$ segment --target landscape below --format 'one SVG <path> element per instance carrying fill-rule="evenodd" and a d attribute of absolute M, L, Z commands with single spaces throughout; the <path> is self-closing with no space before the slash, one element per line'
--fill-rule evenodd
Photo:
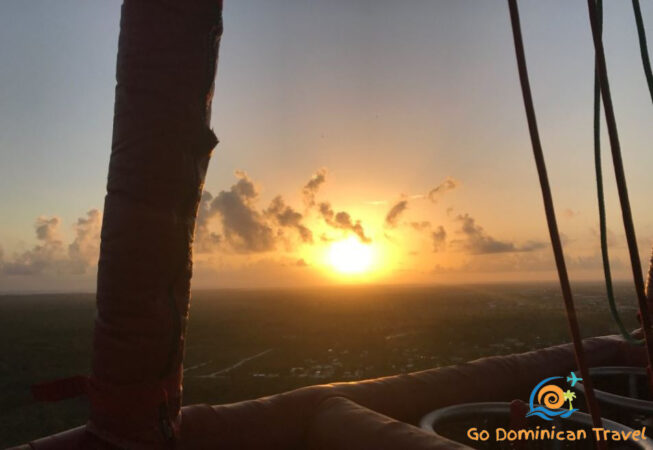
<path fill-rule="evenodd" d="M 522 352 L 569 341 L 566 320 L 557 283 L 533 284 L 400 287 L 393 286 L 343 287 L 277 290 L 229 290 L 197 291 L 193 293 L 185 360 L 184 403 L 228 403 L 286 391 L 305 385 L 357 380 L 450 365 L 485 356 Z M 36 382 L 89 373 L 92 333 L 95 308 L 93 294 L 0 295 L 0 447 L 4 448 L 82 424 L 88 412 L 85 399 L 74 399 L 55 404 L 38 404 L 31 400 L 29 386 Z M 587 283 L 573 286 L 583 336 L 612 334 L 618 332 L 610 317 L 602 283 Z M 616 284 L 617 301 L 629 328 L 636 328 L 636 301 L 633 289 L 627 284 Z"/>

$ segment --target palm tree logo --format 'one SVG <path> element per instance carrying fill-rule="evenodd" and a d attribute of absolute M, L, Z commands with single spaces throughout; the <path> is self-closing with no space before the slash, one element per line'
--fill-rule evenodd
<path fill-rule="evenodd" d="M 563 396 L 564 400 L 569 401 L 569 410 L 572 410 L 572 400 L 576 398 L 576 394 L 573 392 L 569 390 L 567 390 L 567 391 L 563 393 Z"/>

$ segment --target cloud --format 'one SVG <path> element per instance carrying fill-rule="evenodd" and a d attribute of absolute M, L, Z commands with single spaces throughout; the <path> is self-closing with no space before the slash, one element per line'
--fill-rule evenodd
<path fill-rule="evenodd" d="M 71 265 L 71 270 L 76 273 L 85 273 L 87 268 L 96 264 L 99 257 L 101 222 L 101 215 L 100 211 L 96 209 L 88 211 L 86 217 L 79 218 L 74 226 L 75 238 L 68 248 L 69 257 Z"/>
<path fill-rule="evenodd" d="M 446 231 L 443 226 L 440 225 L 436 230 L 431 233 L 433 244 L 433 251 L 438 252 L 444 250 L 446 246 L 446 239 L 447 235 Z"/>
<path fill-rule="evenodd" d="M 467 214 L 457 216 L 456 220 L 461 223 L 461 227 L 457 232 L 463 235 L 463 239 L 452 241 L 453 244 L 466 251 L 472 254 L 485 254 L 500 253 L 523 252 L 528 252 L 544 248 L 545 244 L 533 241 L 529 242 L 523 246 L 519 247 L 512 242 L 504 241 L 500 241 L 487 234 L 481 226 L 476 224 L 475 219 Z"/>
<path fill-rule="evenodd" d="M 322 233 L 320 236 L 320 241 L 324 243 L 329 243 L 335 241 L 335 239 L 329 236 L 325 233 Z"/>
<path fill-rule="evenodd" d="M 79 218 L 73 227 L 75 238 L 66 248 L 60 235 L 61 218 L 55 216 L 51 217 L 41 216 L 37 218 L 34 225 L 37 243 L 32 249 L 15 254 L 9 259 L 0 258 L 0 265 L 3 274 L 19 276 L 30 275 L 37 275 L 47 272 L 62 274 L 85 274 L 90 267 L 97 265 L 99 252 L 101 221 L 101 213 L 96 209 L 92 209 L 83 217 Z"/>
<path fill-rule="evenodd" d="M 35 220 L 35 228 L 37 239 L 43 242 L 47 245 L 52 244 L 57 245 L 61 245 L 61 241 L 59 235 L 60 218 L 56 217 L 49 218 L 41 216 Z"/>
<path fill-rule="evenodd" d="M 562 211 L 562 213 L 563 217 L 567 219 L 572 219 L 578 216 L 580 213 L 569 208 L 567 208 Z"/>
<path fill-rule="evenodd" d="M 389 228 L 394 228 L 397 226 L 398 220 L 402 213 L 406 210 L 408 205 L 408 201 L 404 199 L 405 200 L 401 200 L 394 204 L 387 214 L 385 218 L 385 226 Z"/>
<path fill-rule="evenodd" d="M 335 213 L 329 202 L 321 202 L 318 207 L 320 213 L 327 224 L 334 228 L 352 232 L 357 235 L 361 242 L 370 243 L 371 239 L 366 236 L 360 220 L 353 222 L 349 213 L 342 211 Z"/>
<path fill-rule="evenodd" d="M 546 242 L 538 241 L 527 241 L 526 243 L 519 247 L 518 251 L 523 252 L 527 252 L 539 250 L 548 247 L 548 244 Z"/>
<path fill-rule="evenodd" d="M 220 215 L 223 235 L 225 239 L 235 251 L 246 253 L 272 251 L 275 247 L 275 234 L 271 226 L 267 222 L 265 216 L 255 208 L 254 204 L 259 194 L 258 190 L 247 174 L 238 170 L 235 175 L 240 179 L 227 191 L 221 191 L 210 203 L 209 216 Z"/>
<path fill-rule="evenodd" d="M 394 243 L 398 242 L 397 241 L 394 237 L 389 234 L 385 232 L 384 231 L 383 235 L 385 239 L 389 242 Z"/>
<path fill-rule="evenodd" d="M 425 195 L 420 194 L 416 195 L 404 196 L 404 198 L 393 205 L 387 214 L 385 220 L 385 226 L 389 228 L 395 228 L 398 224 L 398 219 L 408 207 L 409 200 L 422 199 L 427 198 L 434 203 L 445 193 L 458 187 L 460 183 L 455 179 L 451 177 L 447 177 L 437 186 L 432 189 Z M 416 229 L 416 222 L 409 224 Z"/>
<path fill-rule="evenodd" d="M 555 279 L 557 275 L 555 262 L 552 252 L 514 252 L 480 256 L 476 258 L 470 258 L 458 265 L 448 266 L 437 264 L 434 269 L 434 273 L 442 274 L 489 273 L 497 274 L 502 273 L 548 273 L 551 279 Z M 565 255 L 566 264 L 569 271 L 580 277 L 586 277 L 589 272 L 600 276 L 602 272 L 602 261 L 600 253 L 584 255 Z M 629 265 L 620 258 L 616 256 L 613 260 L 613 269 L 618 273 L 628 274 Z M 534 277 L 542 279 L 542 275 Z"/>
<path fill-rule="evenodd" d="M 458 245 L 468 252 L 474 254 L 500 253 L 507 252 L 514 252 L 516 249 L 513 243 L 509 242 L 495 240 L 494 238 L 486 234 L 482 227 L 476 224 L 474 219 L 466 213 L 465 215 L 458 215 L 456 220 L 460 222 L 461 226 L 458 232 L 464 236 L 465 239 L 453 241 Z"/>
<path fill-rule="evenodd" d="M 214 197 L 207 190 L 203 193 L 199 207 L 194 248 L 199 253 L 210 253 L 221 250 L 232 250 L 238 253 L 261 253 L 275 250 L 280 243 L 284 243 L 289 250 L 293 250 L 293 242 L 283 230 L 288 229 L 295 230 L 302 243 L 310 244 L 314 242 L 313 233 L 303 222 L 305 217 L 286 203 L 281 196 L 275 196 L 266 209 L 260 209 L 257 205 L 259 198 L 259 191 L 256 185 L 244 171 L 236 171 L 237 182 L 227 190 L 223 190 Z M 327 171 L 322 169 L 304 186 L 303 193 L 310 192 L 314 195 Z M 214 220 L 219 232 L 210 229 Z"/>
<path fill-rule="evenodd" d="M 410 226 L 417 231 L 422 231 L 431 227 L 431 223 L 428 221 L 414 221 L 409 223 Z"/>
<path fill-rule="evenodd" d="M 260 209 L 257 205 L 259 198 L 259 191 L 255 183 L 242 170 L 235 173 L 238 181 L 227 190 L 222 191 L 214 197 L 206 190 L 199 204 L 195 243 L 195 250 L 199 253 L 209 253 L 222 250 L 233 250 L 238 253 L 262 253 L 272 251 L 278 248 L 279 244 L 285 244 L 287 250 L 292 252 L 298 243 L 286 230 L 292 230 L 303 244 L 315 244 L 315 233 L 306 223 L 306 216 L 287 204 L 283 197 L 279 195 L 275 196 L 266 208 Z M 329 202 L 316 203 L 316 196 L 327 177 L 327 169 L 323 168 L 315 173 L 302 189 L 303 200 L 308 209 L 317 205 L 317 210 L 320 216 L 330 227 L 355 233 L 362 242 L 372 242 L 366 235 L 361 222 L 352 220 L 350 214 L 344 211 L 334 212 Z M 325 242 L 332 239 L 323 233 L 319 238 Z M 210 229 L 213 222 L 217 231 Z"/>
<path fill-rule="evenodd" d="M 193 244 L 194 248 L 194 251 L 201 253 L 210 253 L 216 251 L 220 246 L 223 240 L 222 236 L 210 229 L 210 221 L 214 214 L 211 208 L 211 202 L 213 198 L 212 194 L 208 191 L 204 190 L 202 194 L 198 210 L 198 214 L 196 224 L 196 231 Z"/>
<path fill-rule="evenodd" d="M 61 220 L 57 217 L 49 217 L 41 216 L 36 219 L 34 226 L 37 239 L 39 243 L 31 249 L 19 254 L 15 254 L 11 260 L 6 262 L 3 266 L 3 272 L 8 275 L 32 275 L 41 273 L 55 264 L 63 260 L 65 257 L 64 247 L 59 234 L 59 227 Z"/>
<path fill-rule="evenodd" d="M 429 191 L 427 195 L 428 199 L 435 203 L 444 193 L 454 189 L 459 186 L 460 182 L 451 177 L 446 177 L 440 184 Z"/>
<path fill-rule="evenodd" d="M 434 203 L 437 203 L 438 199 L 448 191 L 452 190 L 456 188 L 460 185 L 460 182 L 452 177 L 446 177 L 440 184 L 430 190 L 425 194 L 421 194 L 405 195 L 405 197 L 410 200 L 428 199 Z M 374 202 L 371 204 L 378 204 L 382 202 Z"/>
<path fill-rule="evenodd" d="M 289 206 L 287 206 L 281 196 L 277 196 L 272 201 L 266 212 L 266 213 L 274 219 L 276 223 L 282 227 L 287 227 L 295 229 L 304 243 L 313 243 L 313 234 L 311 230 L 302 224 L 303 216 Z"/>
<path fill-rule="evenodd" d="M 326 183 L 326 178 L 328 172 L 326 168 L 322 168 L 317 171 L 305 185 L 302 190 L 304 201 L 306 207 L 313 207 L 316 203 L 315 198 L 322 184 Z"/>
<path fill-rule="evenodd" d="M 621 235 L 622 236 L 618 236 L 611 230 L 606 228 L 606 237 L 608 246 L 611 247 L 619 246 L 621 244 L 625 241 L 625 236 Z M 590 230 L 591 235 L 600 243 L 600 231 L 597 229 L 592 227 Z M 646 247 L 649 244 L 645 244 Z"/>

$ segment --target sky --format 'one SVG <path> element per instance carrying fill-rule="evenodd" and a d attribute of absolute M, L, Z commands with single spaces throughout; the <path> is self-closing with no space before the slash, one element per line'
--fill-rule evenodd
<path fill-rule="evenodd" d="M 507 6 L 504 0 L 406 0 L 227 0 L 211 125 L 220 140 L 208 171 L 194 250 L 196 288 L 294 286 L 352 283 L 466 283 L 554 280 L 555 272 L 518 81 Z M 115 1 L 3 0 L 0 9 L 0 291 L 93 291 L 110 148 L 120 3 Z M 601 279 L 592 139 L 593 49 L 585 1 L 562 0 L 542 2 L 521 0 L 520 11 L 532 89 L 561 232 L 572 281 Z M 609 1 L 605 3 L 604 39 L 609 73 L 643 267 L 647 267 L 653 238 L 653 211 L 650 206 L 653 129 L 653 109 L 642 68 L 631 2 Z M 629 279 L 630 270 L 605 131 L 603 135 L 610 252 L 616 279 Z M 641 2 L 649 38 L 653 32 L 653 3 Z"/>

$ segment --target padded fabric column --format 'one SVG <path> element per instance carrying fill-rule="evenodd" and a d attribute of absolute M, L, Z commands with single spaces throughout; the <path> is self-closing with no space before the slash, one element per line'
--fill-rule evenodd
<path fill-rule="evenodd" d="M 89 426 L 93 432 L 116 444 L 159 448 L 173 441 L 179 427 L 184 339 L 189 307 L 192 260 L 191 250 L 197 209 L 210 156 L 218 140 L 209 128 L 210 112 L 219 41 L 222 31 L 221 0 L 126 0 L 122 7 L 118 56 L 113 139 L 102 230 L 97 292 L 97 314 L 94 337 L 93 376 L 90 383 L 91 415 Z"/>

